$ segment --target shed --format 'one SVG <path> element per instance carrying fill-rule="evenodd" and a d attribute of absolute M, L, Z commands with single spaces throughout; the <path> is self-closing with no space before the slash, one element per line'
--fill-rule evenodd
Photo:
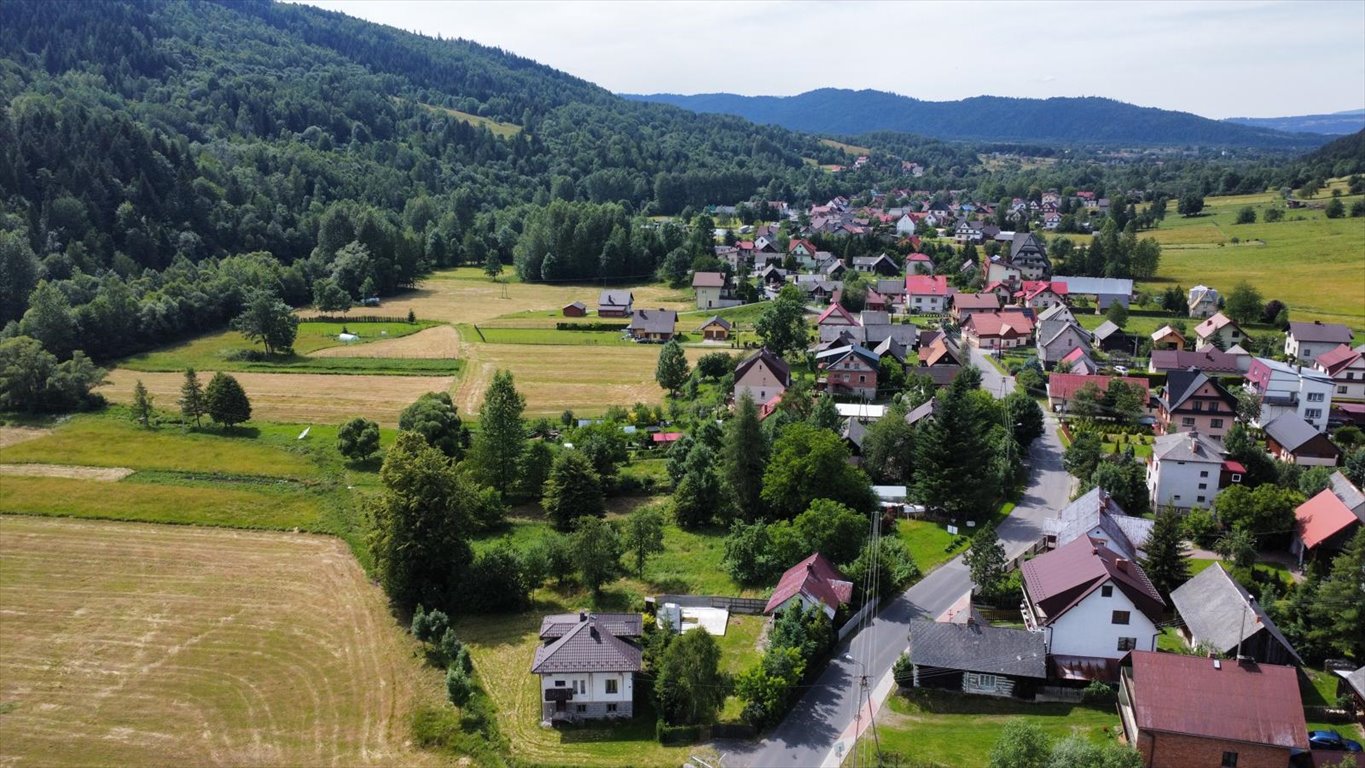
<path fill-rule="evenodd" d="M 1031 698 L 1035 689 L 1047 676 L 1045 633 L 984 625 L 969 617 L 966 623 L 943 623 L 920 619 L 911 620 L 909 634 L 909 657 L 913 667 L 913 686 L 953 689 L 968 693 L 1010 697 Z"/>

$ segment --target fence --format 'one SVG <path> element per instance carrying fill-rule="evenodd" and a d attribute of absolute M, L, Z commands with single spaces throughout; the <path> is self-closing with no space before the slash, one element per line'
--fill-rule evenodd
<path fill-rule="evenodd" d="M 838 641 L 842 641 L 850 634 L 857 630 L 865 618 L 870 615 L 877 605 L 877 601 L 869 601 L 856 613 L 848 619 L 838 631 L 837 636 Z"/>
<path fill-rule="evenodd" d="M 342 323 L 408 323 L 408 317 L 372 315 L 315 315 L 302 318 L 304 321 L 313 322 Z"/>
<path fill-rule="evenodd" d="M 722 608 L 738 614 L 761 614 L 765 611 L 767 601 L 763 599 L 704 595 L 658 595 L 654 598 L 656 607 L 669 603 L 673 603 L 685 608 Z"/>

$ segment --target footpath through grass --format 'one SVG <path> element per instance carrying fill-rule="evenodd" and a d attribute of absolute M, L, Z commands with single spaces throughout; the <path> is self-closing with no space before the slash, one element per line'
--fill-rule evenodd
<path fill-rule="evenodd" d="M 1098 708 L 1073 704 L 1038 704 L 998 698 L 924 689 L 913 689 L 903 693 L 893 693 L 878 716 L 877 728 L 882 750 L 912 757 L 922 765 L 951 766 L 983 766 L 989 764 L 991 750 L 1008 720 L 1019 717 L 1033 722 L 1054 740 L 1076 735 L 1098 742 L 1110 740 L 1121 727 L 1113 708 Z M 870 733 L 862 738 L 871 739 Z"/>

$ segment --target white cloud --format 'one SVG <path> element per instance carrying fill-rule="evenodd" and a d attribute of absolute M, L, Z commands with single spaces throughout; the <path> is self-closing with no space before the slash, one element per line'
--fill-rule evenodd
<path fill-rule="evenodd" d="M 1265 116 L 1335 111 L 1365 107 L 1365 2 L 1045 2 L 836 2 L 543 2 L 449 2 L 402 0 L 304 0 L 310 4 L 433 36 L 460 37 L 503 48 L 621 92 L 717 92 L 788 95 L 820 87 L 874 88 L 932 100 L 956 99 L 983 94 L 1029 97 L 1096 95 L 1216 117 L 1247 115 Z"/>

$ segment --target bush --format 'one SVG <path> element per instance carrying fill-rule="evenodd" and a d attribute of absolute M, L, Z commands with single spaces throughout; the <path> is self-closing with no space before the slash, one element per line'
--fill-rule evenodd
<path fill-rule="evenodd" d="M 1111 706 L 1116 700 L 1115 690 L 1108 684 L 1097 680 L 1088 684 L 1082 694 L 1082 703 L 1093 706 Z"/>
<path fill-rule="evenodd" d="M 701 740 L 702 727 L 698 725 L 668 725 L 661 719 L 656 722 L 656 737 L 660 744 L 667 746 L 678 746 L 696 743 Z"/>
<path fill-rule="evenodd" d="M 897 658 L 893 666 L 893 676 L 895 681 L 898 686 L 905 688 L 911 687 L 913 683 L 913 666 L 909 654 L 903 654 Z"/>
<path fill-rule="evenodd" d="M 269 358 L 263 350 L 253 349 L 232 349 L 223 353 L 222 356 L 226 361 L 237 362 L 263 362 L 268 360 Z"/>
<path fill-rule="evenodd" d="M 1194 542 L 1201 548 L 1207 548 L 1213 546 L 1219 535 L 1221 527 L 1210 511 L 1206 509 L 1196 508 L 1187 513 L 1181 523 L 1181 532 L 1184 537 Z"/>

